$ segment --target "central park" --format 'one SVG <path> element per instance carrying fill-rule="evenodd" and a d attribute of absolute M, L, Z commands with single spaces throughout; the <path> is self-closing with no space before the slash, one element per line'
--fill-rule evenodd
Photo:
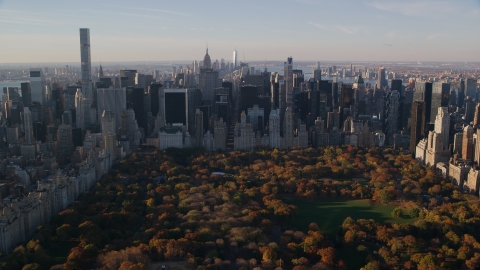
<path fill-rule="evenodd" d="M 92 188 L 66 209 L 54 216 L 49 224 L 39 227 L 32 239 L 16 248 L 14 252 L 4 257 L 0 269 L 157 269 L 165 265 L 172 269 L 239 269 L 243 270 L 320 269 L 478 269 L 480 265 L 480 204 L 476 196 L 465 194 L 448 179 L 442 178 L 400 150 L 346 146 L 342 147 L 310 148 L 286 150 L 270 149 L 257 149 L 253 151 L 209 152 L 197 148 L 138 151 L 120 162 Z"/>

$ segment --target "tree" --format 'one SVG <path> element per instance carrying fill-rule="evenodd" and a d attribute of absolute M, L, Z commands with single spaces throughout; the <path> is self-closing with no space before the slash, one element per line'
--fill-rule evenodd
<path fill-rule="evenodd" d="M 30 263 L 32 264 L 28 264 L 23 267 L 22 270 L 40 270 L 44 269 L 39 265 L 41 264 L 35 263 Z"/>
<path fill-rule="evenodd" d="M 324 248 L 320 249 L 318 253 L 321 257 L 321 262 L 326 264 L 329 265 L 333 265 L 334 263 L 335 258 L 336 254 L 335 249 L 332 247 L 326 247 L 328 248 Z"/>
<path fill-rule="evenodd" d="M 402 209 L 401 209 L 398 207 L 396 207 L 392 212 L 392 214 L 391 212 L 392 217 L 397 218 L 401 218 L 403 217 L 403 213 Z"/>

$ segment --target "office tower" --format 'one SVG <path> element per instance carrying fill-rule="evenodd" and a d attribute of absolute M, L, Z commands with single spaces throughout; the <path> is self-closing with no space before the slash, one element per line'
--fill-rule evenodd
<path fill-rule="evenodd" d="M 30 144 L 34 142 L 33 132 L 32 117 L 30 109 L 28 107 L 24 107 L 24 114 L 23 116 L 24 122 L 25 142 L 28 144 Z"/>
<path fill-rule="evenodd" d="M 378 76 L 377 88 L 383 89 L 384 87 L 388 86 L 388 81 L 386 79 L 385 69 L 384 67 L 380 67 L 378 70 L 378 73 L 377 78 Z"/>
<path fill-rule="evenodd" d="M 257 103 L 258 89 L 258 87 L 253 85 L 245 85 L 240 88 L 240 97 L 239 114 L 243 111 L 247 112 L 248 108 L 254 107 L 252 106 Z"/>
<path fill-rule="evenodd" d="M 354 105 L 354 94 L 353 85 L 351 84 L 342 84 L 341 90 L 340 107 L 343 108 L 348 108 L 353 105 Z"/>
<path fill-rule="evenodd" d="M 231 102 L 229 102 L 228 95 L 229 94 L 217 94 L 216 99 L 214 111 L 217 119 L 222 118 L 225 122 L 229 123 L 230 119 L 231 109 L 230 111 L 230 106 Z"/>
<path fill-rule="evenodd" d="M 443 134 L 442 135 L 443 148 L 447 150 L 449 142 L 450 122 L 450 116 L 448 112 L 448 107 L 438 107 L 437 110 L 438 112 L 436 116 L 435 125 L 435 133 L 439 134 Z"/>
<path fill-rule="evenodd" d="M 332 87 L 331 91 L 332 95 L 332 104 L 327 104 L 333 108 L 339 107 L 338 106 L 338 78 L 336 77 L 334 77 L 332 83 Z"/>
<path fill-rule="evenodd" d="M 187 107 L 188 119 L 187 128 L 189 133 L 193 135 L 194 133 L 195 135 L 195 118 L 196 108 L 200 107 L 202 104 L 202 94 L 200 90 L 196 88 L 188 88 L 186 89 L 187 99 Z"/>
<path fill-rule="evenodd" d="M 61 119 L 63 124 L 69 125 L 71 126 L 73 122 L 72 119 L 72 112 L 70 111 L 64 111 L 62 114 L 62 119 Z"/>
<path fill-rule="evenodd" d="M 98 119 L 101 119 L 104 111 L 109 111 L 113 113 L 115 119 L 114 124 L 114 128 L 115 132 L 118 131 L 121 125 L 121 115 L 122 111 L 126 109 L 126 92 L 125 88 L 101 88 L 97 90 L 97 105 Z"/>
<path fill-rule="evenodd" d="M 460 108 L 464 106 L 466 96 L 465 95 L 465 82 L 462 78 L 460 81 L 460 85 L 458 91 L 457 107 L 458 106 Z"/>
<path fill-rule="evenodd" d="M 145 74 L 137 73 L 136 72 L 135 81 L 135 86 L 138 88 L 142 88 L 146 90 L 147 90 L 147 85 L 146 78 Z"/>
<path fill-rule="evenodd" d="M 196 146 L 203 146 L 203 137 L 205 130 L 204 132 L 203 121 L 203 114 L 201 110 L 200 109 L 196 109 L 195 114 L 195 142 Z"/>
<path fill-rule="evenodd" d="M 186 89 L 165 89 L 164 92 L 165 97 L 164 100 L 164 111 L 163 115 L 165 116 L 165 120 L 167 124 L 180 124 L 187 125 L 188 112 L 187 108 L 188 98 L 187 99 Z"/>
<path fill-rule="evenodd" d="M 42 105 L 46 102 L 45 96 L 45 87 L 46 83 L 45 78 L 43 74 L 42 69 L 38 68 L 31 68 L 30 71 L 30 79 L 31 97 L 31 101 L 33 102 L 37 102 Z M 30 104 L 27 105 L 30 106 Z"/>
<path fill-rule="evenodd" d="M 204 68 L 200 70 L 199 83 L 199 89 L 201 90 L 202 94 L 202 98 L 204 102 L 208 103 L 208 105 L 212 105 L 214 104 L 215 96 L 214 89 L 218 87 L 218 72 L 211 69 L 206 69 Z"/>
<path fill-rule="evenodd" d="M 89 29 L 85 28 L 80 28 L 80 44 L 81 54 L 82 92 L 83 99 L 82 104 L 82 109 L 83 115 L 81 119 L 83 122 L 83 126 L 82 128 L 86 129 L 90 124 L 95 122 L 95 115 L 92 115 L 91 105 L 93 104 L 92 82 L 91 73 L 91 61 L 90 44 L 90 40 Z"/>
<path fill-rule="evenodd" d="M 432 88 L 431 108 L 430 119 L 430 123 L 433 123 L 435 121 L 439 106 L 440 107 L 448 107 L 449 99 L 450 88 L 450 84 L 438 82 L 434 82 Z"/>
<path fill-rule="evenodd" d="M 395 79 L 391 81 L 391 90 L 397 90 L 400 95 L 400 97 L 403 97 L 404 95 L 402 80 L 399 80 Z"/>
<path fill-rule="evenodd" d="M 473 157 L 473 128 L 469 125 L 467 125 L 463 130 L 462 149 L 462 158 L 465 160 L 469 160 L 471 161 Z"/>
<path fill-rule="evenodd" d="M 477 84 L 477 80 L 473 78 L 468 78 L 465 83 L 466 95 L 472 99 L 476 99 L 476 92 Z"/>
<path fill-rule="evenodd" d="M 475 102 L 469 97 L 468 96 L 465 100 L 465 112 L 464 117 L 466 124 L 470 124 L 474 119 L 475 113 Z"/>
<path fill-rule="evenodd" d="M 229 89 L 228 90 L 229 100 L 232 101 L 233 101 L 234 98 L 233 93 L 233 83 L 230 81 L 223 81 L 221 87 Z"/>
<path fill-rule="evenodd" d="M 398 116 L 399 108 L 399 102 L 400 96 L 398 90 L 394 90 L 387 94 L 386 101 L 386 112 L 385 131 L 386 141 L 387 145 L 393 145 L 393 141 L 394 135 L 398 133 L 398 126 L 399 114 Z"/>
<path fill-rule="evenodd" d="M 212 66 L 211 59 L 208 53 L 208 47 L 206 50 L 206 55 L 204 57 L 203 64 L 203 68 L 208 69 L 212 69 Z"/>
<path fill-rule="evenodd" d="M 320 62 L 317 62 L 315 69 L 313 71 L 313 79 L 316 81 L 321 80 L 321 71 Z"/>
<path fill-rule="evenodd" d="M 137 72 L 137 70 L 120 70 L 120 87 L 134 87 L 135 85 L 135 80 Z"/>
<path fill-rule="evenodd" d="M 432 83 L 428 82 L 417 82 L 413 100 L 416 101 L 424 101 L 426 108 L 425 106 L 426 112 L 425 110 L 426 123 L 431 123 L 435 120 L 431 118 L 432 108 Z M 436 98 L 438 99 L 438 94 Z"/>
<path fill-rule="evenodd" d="M 293 104 L 293 61 L 292 57 L 288 57 L 286 62 L 284 62 L 284 72 L 285 88 L 285 92 L 286 96 L 285 103 L 287 107 L 291 107 Z"/>
<path fill-rule="evenodd" d="M 274 79 L 276 75 L 272 73 L 270 86 L 270 90 L 271 104 L 272 109 L 279 109 L 280 104 L 279 97 L 280 99 L 279 93 L 280 95 L 279 90 L 280 86 L 278 82 Z"/>
<path fill-rule="evenodd" d="M 32 102 L 31 90 L 31 86 L 30 83 L 26 82 L 25 83 L 21 83 L 21 85 L 22 101 L 24 106 L 30 106 Z"/>
<path fill-rule="evenodd" d="M 153 116 L 157 116 L 160 109 L 160 94 L 162 86 L 162 84 L 155 82 L 148 86 L 148 92 L 150 96 L 150 103 L 151 111 Z"/>
<path fill-rule="evenodd" d="M 263 131 L 264 115 L 264 109 L 259 107 L 258 104 L 254 104 L 252 108 L 248 108 L 247 115 L 247 122 L 251 124 L 254 132 L 259 131 Z"/>
<path fill-rule="evenodd" d="M 145 93 L 145 92 L 144 88 L 137 88 L 137 87 L 132 89 L 131 98 L 132 96 L 131 101 L 132 107 L 131 107 L 135 113 L 136 118 L 139 128 L 143 128 L 145 134 L 148 134 L 147 119 L 147 113 L 149 105 L 147 108 L 148 97 L 144 97 L 149 94 Z"/>
<path fill-rule="evenodd" d="M 233 62 L 232 62 L 234 69 L 237 69 L 237 53 L 236 48 L 233 52 Z"/>
<path fill-rule="evenodd" d="M 422 101 L 414 101 L 412 105 L 411 131 L 410 134 L 410 152 L 413 157 L 415 157 L 416 147 L 420 140 L 425 137 L 426 119 L 426 102 Z"/>

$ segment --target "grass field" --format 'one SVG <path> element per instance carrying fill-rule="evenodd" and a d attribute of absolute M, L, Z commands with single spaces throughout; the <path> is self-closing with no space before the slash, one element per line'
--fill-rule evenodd
<path fill-rule="evenodd" d="M 336 235 L 339 227 L 343 222 L 349 216 L 355 220 L 360 219 L 373 219 L 379 222 L 390 221 L 388 222 L 405 223 L 413 221 L 413 219 L 393 218 L 391 217 L 391 213 L 396 206 L 392 205 L 369 205 L 367 200 L 321 200 L 313 201 L 294 199 L 285 202 L 296 205 L 298 208 L 298 216 L 294 219 L 293 224 L 295 226 L 300 230 L 306 230 L 311 222 L 317 223 L 322 232 L 332 237 Z"/>
<path fill-rule="evenodd" d="M 382 222 L 386 221 L 400 223 L 406 223 L 414 221 L 414 219 L 392 218 L 391 213 L 396 206 L 392 205 L 369 205 L 368 200 L 322 200 L 312 201 L 296 199 L 292 200 L 286 200 L 287 203 L 296 205 L 298 208 L 298 214 L 293 221 L 293 225 L 298 229 L 303 231 L 307 230 L 309 224 L 313 222 L 317 223 L 321 231 L 332 239 L 335 239 L 338 229 L 346 218 L 349 216 L 355 220 L 360 219 L 373 219 L 378 222 Z M 346 262 L 349 269 L 358 269 L 365 265 L 364 260 L 364 255 L 358 252 L 355 247 L 344 246 L 338 250 L 338 257 Z"/>
<path fill-rule="evenodd" d="M 78 245 L 80 243 L 77 241 L 71 241 L 60 244 L 58 244 L 49 248 L 49 253 L 56 263 L 62 264 L 65 263 L 66 259 L 70 252 L 71 248 L 72 248 Z"/>

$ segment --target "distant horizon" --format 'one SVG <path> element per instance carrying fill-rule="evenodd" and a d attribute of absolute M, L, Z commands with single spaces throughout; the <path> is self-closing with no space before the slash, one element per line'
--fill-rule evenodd
<path fill-rule="evenodd" d="M 294 57 L 293 60 L 294 66 L 297 63 L 309 63 L 314 64 L 318 62 L 323 63 L 330 63 L 363 64 L 373 63 L 384 64 L 397 64 L 408 63 L 406 64 L 416 63 L 420 62 L 421 64 L 430 63 L 453 64 L 461 63 L 464 64 L 480 64 L 480 61 L 410 61 L 400 60 L 378 61 L 371 61 L 367 60 L 359 61 L 337 60 L 296 60 Z M 143 63 L 148 64 L 170 64 L 174 65 L 175 64 L 189 64 L 195 61 L 199 62 L 204 60 L 140 60 L 122 61 L 92 61 L 92 66 L 95 66 L 97 64 L 107 65 L 112 64 L 130 64 L 132 63 L 139 64 Z M 80 65 L 80 61 L 62 61 L 58 62 L 52 61 L 54 62 L 20 62 L 4 63 L 0 63 L 0 66 L 13 65 L 23 65 L 56 64 L 60 65 L 69 64 L 76 64 Z M 273 63 L 278 64 L 282 64 L 286 60 L 267 60 L 267 67 Z M 262 64 L 266 60 L 247 60 L 244 62 L 248 64 L 253 63 L 258 64 Z M 221 59 L 212 59 L 212 63 L 215 60 L 222 60 Z M 232 63 L 229 61 L 225 61 L 226 62 Z"/>

